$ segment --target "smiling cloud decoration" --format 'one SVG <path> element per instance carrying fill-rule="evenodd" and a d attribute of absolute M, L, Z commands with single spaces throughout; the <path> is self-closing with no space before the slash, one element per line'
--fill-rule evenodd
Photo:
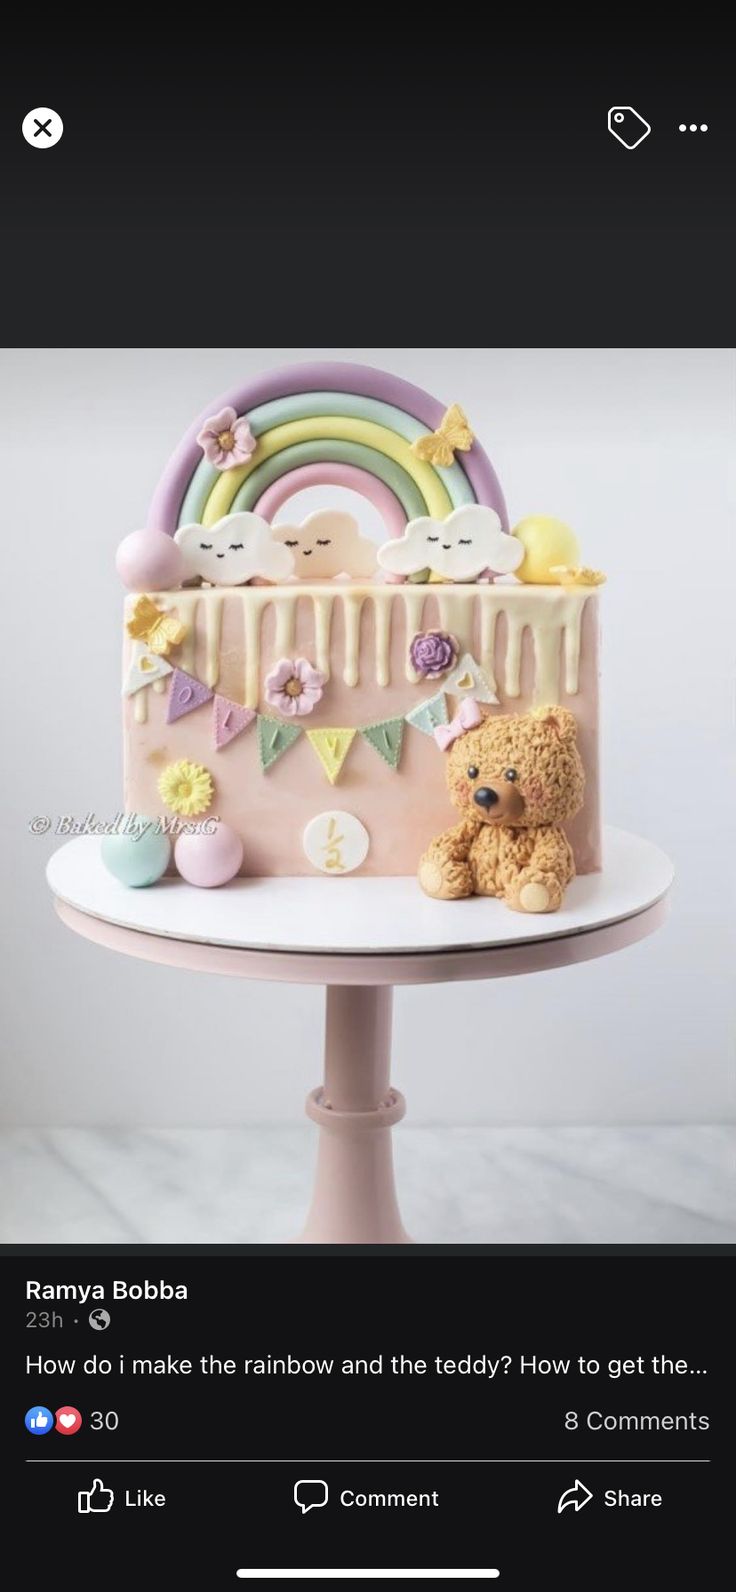
<path fill-rule="evenodd" d="M 231 586 L 242 585 L 257 577 L 268 582 L 284 581 L 294 573 L 294 561 L 288 549 L 273 539 L 269 522 L 251 511 L 228 515 L 209 527 L 194 523 L 180 527 L 175 534 L 175 540 L 182 552 L 185 563 L 184 579 L 198 577 L 213 584 Z"/>
<path fill-rule="evenodd" d="M 517 568 L 524 556 L 524 548 L 515 537 L 502 531 L 498 515 L 490 507 L 474 504 L 457 508 L 443 520 L 422 517 L 409 522 L 402 537 L 388 541 L 378 549 L 378 564 L 389 574 L 410 577 L 429 571 L 450 582 L 472 582 L 487 570 L 497 574 L 509 574 Z"/>
<path fill-rule="evenodd" d="M 325 510 L 311 513 L 301 525 L 279 525 L 272 528 L 272 535 L 287 548 L 294 558 L 294 572 L 300 579 L 327 579 L 342 575 L 357 577 L 369 576 L 375 571 L 377 550 L 374 541 L 361 536 L 358 523 L 351 514 L 337 510 Z"/>

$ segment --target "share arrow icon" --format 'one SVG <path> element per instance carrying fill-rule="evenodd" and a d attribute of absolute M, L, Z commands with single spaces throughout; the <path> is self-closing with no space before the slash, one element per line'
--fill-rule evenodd
<path fill-rule="evenodd" d="M 557 1513 L 561 1514 L 571 1504 L 577 1513 L 592 1499 L 593 1495 L 580 1480 L 576 1479 L 574 1486 L 563 1492 L 558 1501 Z"/>

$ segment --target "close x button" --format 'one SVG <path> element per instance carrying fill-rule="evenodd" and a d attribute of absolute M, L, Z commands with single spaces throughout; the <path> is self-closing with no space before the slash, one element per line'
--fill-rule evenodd
<path fill-rule="evenodd" d="M 22 127 L 23 136 L 27 143 L 38 149 L 48 149 L 54 147 L 63 135 L 64 128 L 62 118 L 55 111 L 48 107 L 37 107 L 27 113 L 23 120 Z"/>

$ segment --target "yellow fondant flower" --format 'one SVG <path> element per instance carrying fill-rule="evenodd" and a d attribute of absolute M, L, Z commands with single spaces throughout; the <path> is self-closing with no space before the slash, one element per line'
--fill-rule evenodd
<path fill-rule="evenodd" d="M 207 810 L 211 805 L 214 788 L 211 774 L 202 766 L 183 760 L 166 767 L 158 780 L 158 790 L 166 806 L 176 813 L 185 816 L 194 816 Z"/>
<path fill-rule="evenodd" d="M 550 567 L 550 574 L 556 576 L 559 584 L 566 585 L 596 586 L 605 583 L 607 578 L 604 573 L 585 566 L 574 566 L 556 565 Z"/>
<path fill-rule="evenodd" d="M 187 627 L 179 618 L 175 611 L 166 612 L 157 607 L 149 596 L 141 595 L 136 600 L 131 617 L 127 621 L 128 632 L 134 639 L 143 641 L 151 652 L 159 656 L 166 656 L 172 646 L 179 645 L 185 636 Z"/>

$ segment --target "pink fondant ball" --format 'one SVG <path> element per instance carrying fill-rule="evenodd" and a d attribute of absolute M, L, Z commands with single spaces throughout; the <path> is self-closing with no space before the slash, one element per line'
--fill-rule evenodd
<path fill-rule="evenodd" d="M 131 533 L 120 543 L 116 555 L 116 568 L 124 585 L 131 591 L 161 591 L 181 585 L 184 572 L 183 556 L 177 543 L 168 535 L 160 531 L 140 530 Z"/>
<path fill-rule="evenodd" d="M 210 833 L 202 832 L 180 835 L 175 844 L 174 855 L 176 866 L 182 877 L 191 884 L 203 888 L 217 887 L 227 883 L 238 873 L 243 857 L 243 845 L 239 836 L 227 824 L 219 823 Z"/>

